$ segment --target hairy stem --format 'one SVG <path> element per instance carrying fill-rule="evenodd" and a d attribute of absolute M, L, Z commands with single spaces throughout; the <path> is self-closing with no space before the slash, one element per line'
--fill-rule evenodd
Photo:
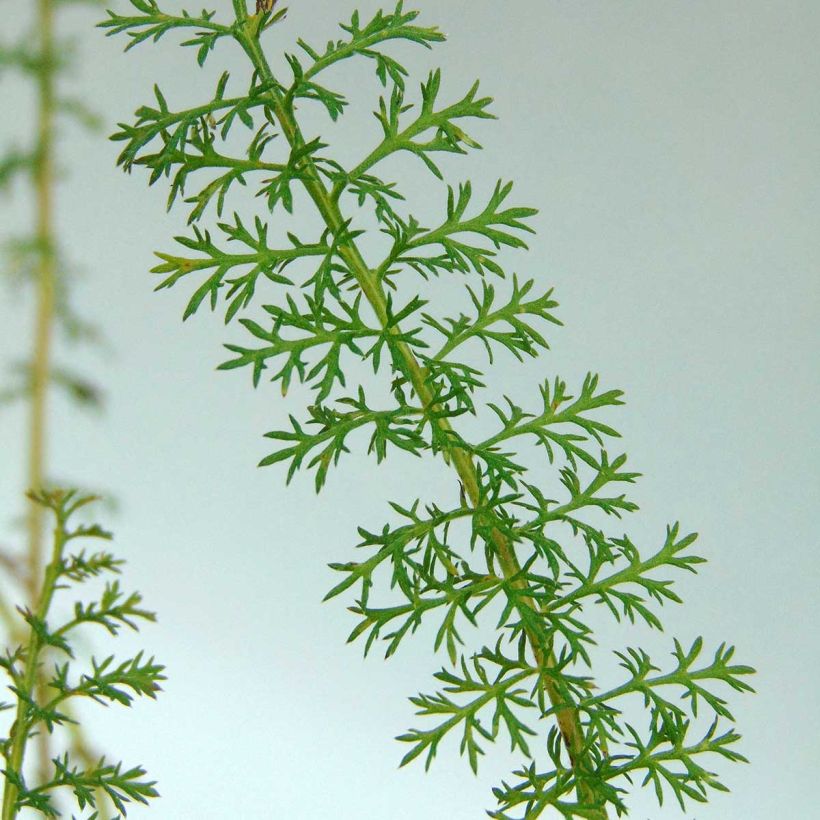
<path fill-rule="evenodd" d="M 270 94 L 275 114 L 283 133 L 292 148 L 302 147 L 305 141 L 298 125 L 285 103 L 266 58 L 259 44 L 257 19 L 247 16 L 244 2 L 234 1 L 238 22 L 235 35 L 262 80 L 271 84 Z M 592 792 L 585 784 L 581 772 L 586 743 L 579 714 L 549 676 L 543 677 L 545 690 L 556 711 L 556 718 L 570 759 L 579 776 L 578 796 L 582 802 L 592 804 L 594 800 Z M 352 272 L 382 326 L 395 336 L 401 336 L 402 331 L 395 323 L 390 327 L 386 298 L 380 282 L 366 263 L 354 240 L 347 239 L 339 244 L 339 251 Z M 308 156 L 305 187 L 329 229 L 336 235 L 343 228 L 345 221 L 333 196 L 327 189 L 313 163 Z M 480 505 L 480 489 L 476 469 L 470 454 L 454 446 L 450 451 L 451 461 L 464 487 L 467 498 L 473 507 Z M 434 400 L 426 381 L 425 371 L 406 342 L 396 341 L 397 346 L 416 393 L 425 408 L 433 408 Z M 512 578 L 520 572 L 520 565 L 512 545 L 498 529 L 493 529 L 492 537 L 505 578 Z M 556 665 L 555 655 L 544 647 L 537 635 L 528 629 L 527 635 L 539 669 L 548 670 Z M 538 612 L 537 604 L 528 596 L 518 596 L 520 604 Z M 445 431 L 452 429 L 447 419 L 435 417 L 431 421 Z M 595 820 L 605 820 L 607 813 L 603 808 L 595 815 Z M 526 588 L 526 582 L 520 578 L 512 583 L 519 589 Z"/>

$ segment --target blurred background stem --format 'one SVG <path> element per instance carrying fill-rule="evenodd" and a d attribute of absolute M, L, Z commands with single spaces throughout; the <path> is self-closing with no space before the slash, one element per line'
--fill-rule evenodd
<path fill-rule="evenodd" d="M 54 0 L 36 0 L 36 25 L 39 44 L 39 69 L 37 75 L 37 124 L 35 158 L 33 170 L 37 256 L 34 334 L 31 365 L 31 385 L 29 423 L 27 487 L 35 491 L 43 488 L 47 440 L 48 385 L 50 380 L 52 339 L 55 316 L 54 166 L 54 72 L 56 64 L 54 42 Z M 29 501 L 27 509 L 27 588 L 29 605 L 33 611 L 37 607 L 38 582 L 42 574 L 43 554 L 43 507 Z M 50 757 L 48 733 L 40 732 L 37 737 L 38 761 L 41 776 L 47 773 Z"/>

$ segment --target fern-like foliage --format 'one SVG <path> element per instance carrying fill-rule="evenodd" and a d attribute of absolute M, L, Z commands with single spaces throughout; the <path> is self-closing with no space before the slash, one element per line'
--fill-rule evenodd
<path fill-rule="evenodd" d="M 99 600 L 87 603 L 77 602 L 70 617 L 55 625 L 53 602 L 57 592 L 103 574 L 118 573 L 123 562 L 106 551 L 68 553 L 74 541 L 85 539 L 110 539 L 110 534 L 97 525 L 73 524 L 76 513 L 95 499 L 72 492 L 44 491 L 30 494 L 30 500 L 50 510 L 55 522 L 53 548 L 35 611 L 19 609 L 28 630 L 28 644 L 7 650 L 0 662 L 15 700 L 3 708 L 14 709 L 15 717 L 6 737 L 0 738 L 0 752 L 5 760 L 2 818 L 10 820 L 29 808 L 48 818 L 62 815 L 54 798 L 61 791 L 71 791 L 78 809 L 95 809 L 91 817 L 101 819 L 102 799 L 113 806 L 125 818 L 129 803 L 146 803 L 159 795 L 141 766 L 125 769 L 122 763 L 110 764 L 102 757 L 94 766 L 75 760 L 67 751 L 52 760 L 53 772 L 49 778 L 36 784 L 24 774 L 28 741 L 36 734 L 76 722 L 66 711 L 67 704 L 88 698 L 104 705 L 116 703 L 129 707 L 136 696 L 155 698 L 165 677 L 163 666 L 139 653 L 133 658 L 115 663 L 113 655 L 99 661 L 91 657 L 89 668 L 79 672 L 72 644 L 77 629 L 86 624 L 98 624 L 115 637 L 123 625 L 137 630 L 139 621 L 155 621 L 155 615 L 142 607 L 139 593 L 123 594 L 117 580 L 107 584 Z M 56 662 L 50 675 L 44 669 L 44 652 L 50 648 L 66 661 Z"/>
<path fill-rule="evenodd" d="M 626 676 L 623 684 L 602 692 L 593 682 L 591 615 L 598 611 L 660 629 L 659 606 L 681 602 L 672 582 L 704 561 L 691 550 L 696 537 L 671 525 L 656 548 L 640 549 L 622 531 L 602 526 L 638 509 L 624 492 L 639 474 L 629 471 L 607 414 L 623 403 L 621 394 L 589 374 L 575 390 L 559 377 L 542 382 L 529 397 L 489 402 L 483 388 L 504 374 L 477 368 L 475 352 L 509 364 L 541 354 L 557 321 L 552 289 L 535 280 L 506 274 L 505 253 L 525 248 L 535 209 L 517 204 L 508 181 L 480 194 L 469 182 L 443 186 L 442 156 L 470 154 L 481 147 L 468 131 L 490 116 L 491 101 L 474 83 L 452 102 L 441 100 L 441 75 L 433 70 L 414 92 L 405 69 L 389 52 L 393 40 L 430 48 L 444 37 L 401 4 L 366 21 L 354 12 L 340 39 L 319 48 L 300 39 L 284 73 L 274 73 L 262 46 L 263 34 L 285 16 L 276 3 L 233 2 L 235 18 L 218 22 L 213 12 L 173 16 L 153 0 L 133 0 L 130 16 L 112 12 L 102 26 L 129 38 L 129 46 L 177 30 L 202 63 L 219 40 L 234 40 L 248 56 L 248 78 L 221 77 L 214 92 L 175 109 L 157 87 L 153 99 L 116 132 L 122 169 L 145 168 L 151 183 L 168 179 L 171 204 L 188 204 L 190 230 L 158 254 L 159 288 L 188 284 L 192 292 L 185 319 L 207 304 L 244 329 L 245 341 L 231 341 L 224 369 L 247 368 L 255 387 L 266 377 L 285 393 L 296 380 L 313 393 L 308 407 L 285 428 L 267 433 L 273 444 L 262 465 L 284 464 L 289 481 L 300 468 L 313 472 L 317 492 L 343 457 L 358 447 L 382 462 L 391 451 L 439 457 L 456 472 L 461 492 L 450 503 L 413 493 L 393 503 L 385 524 L 360 528 L 361 560 L 333 563 L 339 579 L 326 598 L 354 593 L 352 640 L 362 639 L 366 653 L 381 640 L 389 657 L 423 621 L 436 621 L 435 649 L 444 649 L 451 665 L 436 674 L 440 690 L 411 698 L 424 725 L 397 738 L 408 747 L 403 764 L 422 756 L 429 766 L 446 736 L 458 734 L 461 751 L 475 770 L 485 745 L 505 734 L 524 762 L 514 781 L 496 789 L 495 818 L 538 817 L 549 809 L 566 817 L 603 818 L 627 813 L 626 788 L 638 778 L 684 805 L 725 787 L 704 761 L 740 758 L 722 690 L 747 691 L 749 667 L 731 663 L 732 651 L 721 644 L 712 661 L 701 661 L 702 640 L 687 650 L 677 643 L 665 672 L 639 648 L 618 651 Z M 361 58 L 370 63 L 383 92 L 375 107 L 376 131 L 361 140 L 372 145 L 355 164 L 338 162 L 326 137 L 303 132 L 298 111 L 307 104 L 319 105 L 333 122 L 348 110 L 337 64 Z M 411 213 L 398 181 L 384 176 L 385 159 L 402 153 L 431 175 L 430 201 L 442 202 L 439 217 L 425 220 Z M 300 236 L 286 227 L 300 190 L 323 223 L 315 235 Z M 434 289 L 437 276 L 464 280 L 463 307 L 421 298 L 419 285 Z M 473 654 L 463 648 L 465 631 L 493 612 L 500 638 Z M 539 484 L 523 456 L 534 445 L 556 470 L 557 484 Z M 465 415 L 486 417 L 487 436 L 477 441 L 463 433 Z M 622 708 L 630 698 L 642 699 L 646 717 L 638 726 L 624 720 Z M 383 383 L 379 392 L 361 376 L 363 361 Z M 365 245 L 363 236 L 374 223 L 382 241 Z M 387 248 L 381 257 L 367 258 L 373 244 Z M 388 590 L 395 596 L 389 605 L 373 602 Z M 228 202 L 242 202 L 240 212 L 228 213 Z"/>

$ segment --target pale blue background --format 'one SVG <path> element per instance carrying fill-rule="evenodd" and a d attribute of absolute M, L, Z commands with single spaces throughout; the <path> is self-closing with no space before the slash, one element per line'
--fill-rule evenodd
<path fill-rule="evenodd" d="M 708 566 L 681 585 L 687 605 L 665 613 L 669 636 L 735 642 L 739 660 L 758 666 L 757 697 L 732 698 L 750 767 L 720 765 L 733 793 L 682 814 L 643 791 L 632 796 L 633 817 L 747 820 L 814 816 L 820 723 L 817 632 L 817 375 L 820 14 L 814 0 L 495 2 L 416 3 L 451 39 L 432 53 L 409 52 L 418 77 L 441 64 L 448 98 L 480 76 L 501 120 L 477 128 L 484 154 L 446 166 L 455 180 L 468 176 L 484 191 L 498 176 L 517 180 L 517 200 L 541 208 L 531 254 L 507 257 L 511 267 L 555 286 L 566 328 L 551 332 L 553 350 L 536 364 L 510 370 L 509 391 L 526 400 L 536 379 L 559 373 L 575 385 L 589 368 L 627 392 L 628 406 L 615 415 L 633 466 L 646 475 L 634 491 L 643 511 L 626 525 L 643 546 L 655 546 L 668 520 L 699 531 Z M 104 384 L 109 404 L 103 417 L 84 415 L 57 398 L 52 406 L 52 473 L 113 491 L 121 511 L 108 519 L 129 565 L 125 582 L 141 590 L 161 620 L 128 646 L 146 646 L 168 664 L 171 678 L 160 701 L 94 715 L 96 738 L 127 761 L 142 761 L 159 781 L 163 801 L 132 816 L 177 820 L 241 818 L 472 820 L 494 805 L 490 790 L 517 762 L 500 745 L 474 778 L 450 741 L 427 776 L 420 765 L 396 771 L 403 749 L 390 738 L 417 724 L 405 695 L 432 690 L 431 674 L 445 659 L 432 657 L 429 633 L 422 634 L 387 664 L 343 643 L 353 623 L 342 602 L 318 603 L 333 579 L 326 562 L 354 558 L 355 525 L 380 525 L 387 499 L 451 492 L 453 479 L 410 460 L 389 461 L 378 469 L 362 455 L 349 458 L 317 502 L 308 476 L 284 490 L 281 470 L 253 468 L 268 451 L 261 433 L 282 425 L 301 397 L 283 403 L 275 388 L 250 389 L 248 374 L 215 374 L 223 340 L 242 336 L 205 314 L 181 326 L 186 291 L 152 294 L 152 250 L 168 248 L 182 215 L 164 215 L 164 190 L 147 190 L 143 173 L 128 179 L 112 168 L 116 147 L 71 127 L 60 141 L 61 158 L 72 169 L 59 194 L 61 232 L 70 256 L 88 270 L 76 287 L 78 303 L 103 326 L 114 353 L 60 352 Z M 169 40 L 121 56 L 122 42 L 102 39 L 87 10 L 65 13 L 64 30 L 76 35 L 83 60 L 75 86 L 109 122 L 127 119 L 159 77 L 172 107 L 203 100 L 224 65 L 243 78 L 247 67 L 238 52 L 221 47 L 204 73 Z M 0 534 L 9 543 L 22 489 L 23 414 L 5 409 L 0 416 Z M 300 0 L 267 46 L 274 57 L 301 35 L 322 44 L 349 6 Z M 0 80 L 3 144 L 26 137 L 31 127 L 31 90 L 8 74 Z M 4 362 L 26 352 L 32 305 L 5 290 L 0 308 L 0 351 Z M 336 136 L 341 154 L 352 158 L 376 138 L 376 122 L 354 113 Z M 14 199 L 0 199 L 2 233 L 27 225 L 30 204 L 19 190 Z M 337 85 L 369 107 L 378 90 L 364 72 L 339 72 Z M 606 648 L 644 641 L 662 656 L 669 641 L 606 626 Z M 25 4 L 3 3 L 11 29 L 23 26 Z"/>

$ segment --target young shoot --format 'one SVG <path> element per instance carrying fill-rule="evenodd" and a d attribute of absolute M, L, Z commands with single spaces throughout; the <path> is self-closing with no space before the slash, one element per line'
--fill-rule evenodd
<path fill-rule="evenodd" d="M 129 767 L 100 758 L 96 765 L 87 766 L 67 752 L 54 756 L 49 777 L 39 780 L 26 775 L 28 741 L 42 732 L 53 733 L 56 728 L 76 722 L 66 712 L 66 705 L 90 699 L 104 705 L 115 704 L 130 706 L 137 696 L 155 697 L 165 679 L 164 667 L 142 653 L 121 662 L 111 655 L 101 660 L 92 657 L 89 664 L 78 663 L 73 646 L 77 630 L 86 625 L 100 625 L 114 638 L 124 625 L 136 630 L 140 621 L 155 621 L 155 615 L 143 608 L 140 593 L 125 594 L 117 580 L 107 582 L 100 597 L 87 603 L 77 601 L 67 617 L 55 616 L 53 606 L 57 594 L 100 576 L 119 574 L 123 561 L 106 551 L 72 551 L 74 543 L 92 539 L 110 540 L 111 535 L 99 526 L 74 522 L 77 512 L 96 499 L 73 492 L 42 491 L 29 493 L 30 500 L 48 510 L 54 519 L 52 550 L 39 593 L 35 610 L 19 608 L 28 636 L 26 644 L 8 649 L 0 660 L 13 700 L 1 706 L 15 715 L 7 735 L 0 740 L 0 752 L 4 758 L 2 820 L 17 818 L 27 808 L 47 817 L 61 816 L 56 799 L 58 792 L 71 792 L 78 809 L 94 809 L 88 820 L 103 820 L 102 804 L 114 806 L 119 814 L 109 820 L 126 816 L 129 803 L 146 803 L 159 794 L 141 766 Z M 47 651 L 57 658 L 50 672 L 45 671 L 44 655 Z"/>

